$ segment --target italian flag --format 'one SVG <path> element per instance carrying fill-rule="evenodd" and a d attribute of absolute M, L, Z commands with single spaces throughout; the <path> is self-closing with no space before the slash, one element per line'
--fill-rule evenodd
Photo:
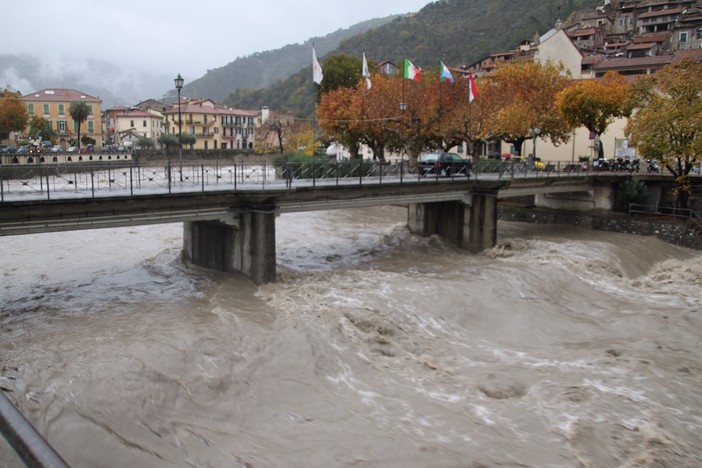
<path fill-rule="evenodd" d="M 409 79 L 416 81 L 420 81 L 421 75 L 421 70 L 413 64 L 407 59 L 405 57 L 404 64 L 404 78 Z"/>

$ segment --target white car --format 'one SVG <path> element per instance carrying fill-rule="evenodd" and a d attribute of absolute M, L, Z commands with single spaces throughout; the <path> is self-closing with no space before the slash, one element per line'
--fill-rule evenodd
<path fill-rule="evenodd" d="M 74 146 L 70 146 L 67 150 L 67 152 L 76 152 L 77 150 L 78 149 Z"/>

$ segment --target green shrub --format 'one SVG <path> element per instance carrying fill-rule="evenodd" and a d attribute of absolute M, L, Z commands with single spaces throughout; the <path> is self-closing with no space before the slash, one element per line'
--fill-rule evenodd
<path fill-rule="evenodd" d="M 641 204 L 645 203 L 648 193 L 648 189 L 645 183 L 641 181 L 637 181 L 632 178 L 628 178 L 628 179 L 619 184 L 617 191 L 617 202 L 616 206 L 618 211 L 628 211 L 629 205 L 632 204 Z"/>

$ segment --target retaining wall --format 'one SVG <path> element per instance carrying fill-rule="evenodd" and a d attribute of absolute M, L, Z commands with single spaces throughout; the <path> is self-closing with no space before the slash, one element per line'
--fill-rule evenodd
<path fill-rule="evenodd" d="M 596 230 L 609 231 L 645 236 L 654 236 L 672 244 L 702 251 L 702 232 L 694 226 L 684 222 L 671 222 L 664 219 L 631 217 L 626 214 L 616 213 L 581 213 L 554 211 L 536 208 L 529 208 L 505 205 L 501 204 L 498 209 L 498 219 L 506 221 L 527 222 L 542 224 L 563 224 Z"/>

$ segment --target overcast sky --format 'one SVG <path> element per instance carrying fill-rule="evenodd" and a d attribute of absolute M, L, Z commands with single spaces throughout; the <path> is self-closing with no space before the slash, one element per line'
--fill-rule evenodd
<path fill-rule="evenodd" d="M 182 75 L 189 80 L 201 77 L 208 69 L 221 67 L 238 57 L 303 42 L 370 19 L 417 11 L 432 1 L 427 0 L 195 0 L 15 0 L 3 6 L 3 21 L 0 30 L 0 53 L 43 55 L 47 53 L 64 57 L 95 58 L 145 71 L 156 71 Z"/>

